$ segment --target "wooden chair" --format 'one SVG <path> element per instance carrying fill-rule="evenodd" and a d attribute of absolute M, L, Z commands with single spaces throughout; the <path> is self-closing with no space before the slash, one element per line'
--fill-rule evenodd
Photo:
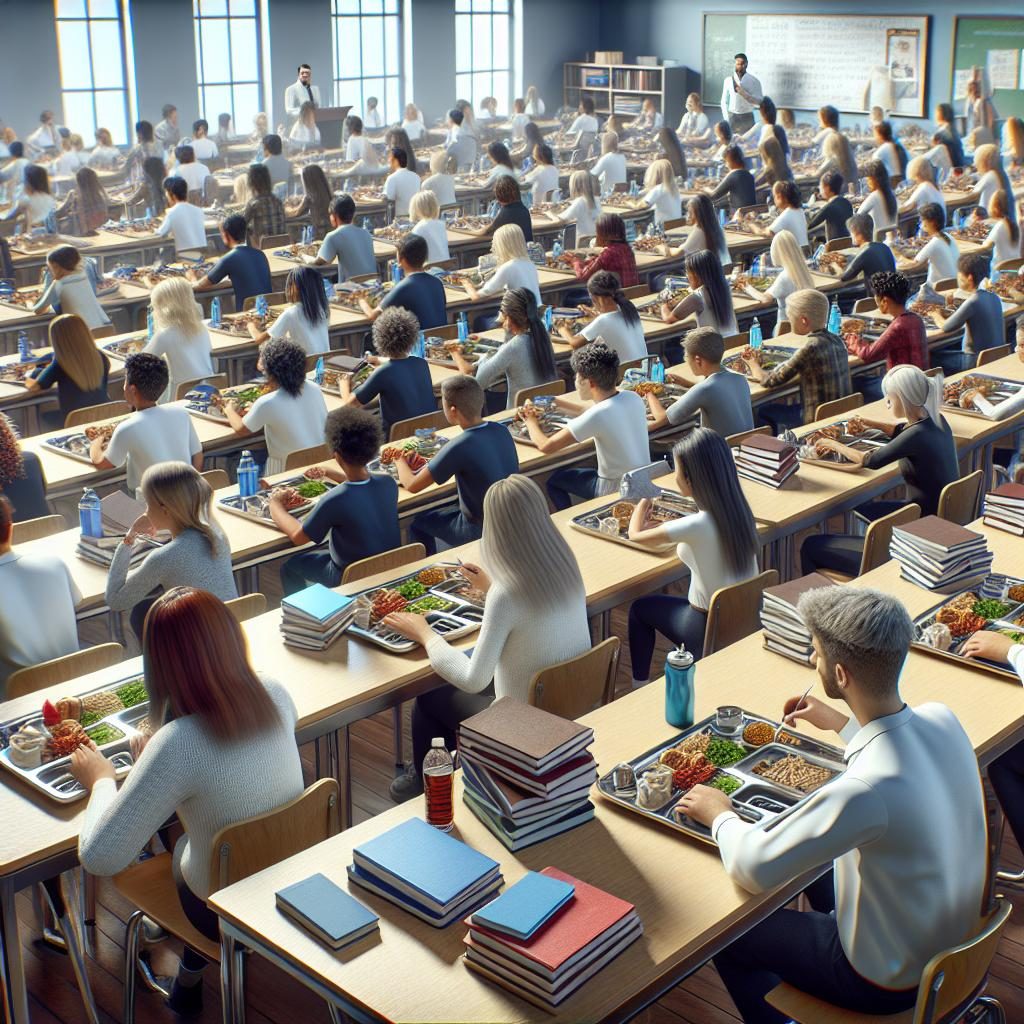
<path fill-rule="evenodd" d="M 212 843 L 210 869 L 211 891 L 219 890 L 327 840 L 338 833 L 338 782 L 333 779 L 321 779 L 294 800 L 270 812 L 221 829 Z M 119 893 L 137 908 L 130 916 L 126 928 L 123 1022 L 134 1022 L 136 971 L 143 970 L 152 988 L 163 991 L 139 957 L 143 919 L 147 917 L 215 963 L 221 960 L 221 946 L 194 928 L 183 911 L 172 871 L 172 854 L 165 853 L 134 864 L 115 877 L 114 884 Z"/>
<path fill-rule="evenodd" d="M 650 289 L 645 285 L 641 284 L 623 289 L 623 294 L 630 299 L 641 297 L 650 293 Z"/>
<path fill-rule="evenodd" d="M 666 232 L 681 227 L 685 227 L 688 223 L 686 217 L 681 217 L 679 218 L 671 219 L 664 222 L 663 228 Z"/>
<path fill-rule="evenodd" d="M 790 320 L 783 320 L 778 323 L 777 335 L 782 335 L 789 334 L 792 330 L 792 326 Z"/>
<path fill-rule="evenodd" d="M 437 337 L 446 341 L 457 340 L 458 336 L 458 324 L 450 324 L 430 329 L 429 336 Z M 424 332 L 426 336 L 428 332 Z"/>
<path fill-rule="evenodd" d="M 978 929 L 973 938 L 962 944 L 941 952 L 932 958 L 923 970 L 914 1008 L 899 1014 L 881 1016 L 858 1013 L 836 1007 L 784 983 L 767 994 L 766 1001 L 797 1024 L 942 1024 L 947 1024 L 966 1019 L 966 1011 L 976 1004 L 983 1005 L 992 1012 L 983 1018 L 1005 1024 L 1006 1018 L 1003 1008 L 995 997 L 983 994 L 989 971 L 1013 907 L 1008 899 L 1000 898 L 994 910 L 979 921 Z"/>
<path fill-rule="evenodd" d="M 380 573 L 403 567 L 427 556 L 423 543 L 416 542 L 399 547 L 349 564 L 344 570 L 341 581 L 342 585 L 353 583 Z"/>
<path fill-rule="evenodd" d="M 1010 355 L 1012 350 L 1009 344 L 985 349 L 978 353 L 975 366 L 980 368 L 1006 356 Z"/>
<path fill-rule="evenodd" d="M 736 212 L 736 217 L 739 218 L 751 213 L 759 214 L 768 212 L 768 207 L 767 203 L 763 203 L 739 208 Z"/>
<path fill-rule="evenodd" d="M 927 377 L 932 377 L 945 372 L 941 366 L 936 366 L 924 371 Z"/>
<path fill-rule="evenodd" d="M 458 269 L 458 260 L 455 258 L 449 258 L 451 259 L 425 263 L 425 269 L 439 269 L 447 271 L 452 271 Z"/>
<path fill-rule="evenodd" d="M 739 348 L 745 348 L 749 343 L 749 331 L 748 331 L 729 336 L 723 338 L 724 347 L 725 351 L 730 351 Z"/>
<path fill-rule="evenodd" d="M 866 297 L 858 300 L 854 303 L 852 311 L 856 314 L 863 313 L 872 313 L 877 312 L 877 305 L 874 298 L 870 297 Z"/>
<path fill-rule="evenodd" d="M 707 656 L 761 629 L 760 613 L 762 596 L 766 587 L 773 586 L 779 582 L 779 572 L 771 568 L 750 579 L 718 590 L 713 593 L 709 604 L 702 658 Z"/>
<path fill-rule="evenodd" d="M 1024 257 L 1019 257 L 1001 261 L 993 266 L 996 271 L 1018 271 L 1024 268 Z"/>
<path fill-rule="evenodd" d="M 255 592 L 250 594 L 227 601 L 225 605 L 239 623 L 263 614 L 267 608 L 266 596 L 259 592 Z"/>
<path fill-rule="evenodd" d="M 96 340 L 115 336 L 117 332 L 113 324 L 109 324 L 91 329 L 92 337 Z"/>
<path fill-rule="evenodd" d="M 956 278 L 939 279 L 934 285 L 934 289 L 940 292 L 952 289 L 956 289 L 958 283 Z"/>
<path fill-rule="evenodd" d="M 263 296 L 269 306 L 282 304 L 286 301 L 284 292 L 273 292 L 267 293 Z M 243 311 L 249 311 L 255 308 L 257 296 L 248 296 L 243 303 Z"/>
<path fill-rule="evenodd" d="M 890 559 L 889 549 L 893 528 L 920 519 L 921 507 L 915 503 L 911 503 L 870 523 L 865 534 L 863 551 L 858 576 L 878 567 Z M 844 583 L 854 578 L 837 570 L 827 569 L 818 569 L 817 571 L 838 583 Z"/>
<path fill-rule="evenodd" d="M 10 700 L 68 680 L 118 664 L 124 658 L 124 648 L 120 643 L 109 642 L 18 670 L 8 677 L 6 689 L 6 699 Z"/>
<path fill-rule="evenodd" d="M 112 401 L 78 409 L 69 413 L 65 419 L 65 428 L 80 426 L 129 414 L 131 410 L 127 403 L 123 401 Z"/>
<path fill-rule="evenodd" d="M 285 471 L 305 468 L 327 460 L 331 458 L 331 454 L 326 444 L 322 444 L 291 452 L 286 456 L 284 465 Z"/>
<path fill-rule="evenodd" d="M 851 236 L 840 236 L 825 243 L 825 252 L 830 252 L 837 251 L 853 247 L 853 241 Z"/>
<path fill-rule="evenodd" d="M 979 499 L 985 471 L 979 469 L 958 480 L 947 484 L 941 492 L 937 509 L 938 516 L 951 522 L 964 526 L 977 517 Z"/>
<path fill-rule="evenodd" d="M 770 426 L 765 425 L 746 431 L 740 432 L 727 436 L 726 440 L 729 447 L 739 447 L 745 440 L 757 435 L 766 435 L 771 436 L 772 431 Z"/>
<path fill-rule="evenodd" d="M 643 363 L 642 358 L 619 363 L 617 381 L 621 383 L 627 370 L 634 369 L 642 369 Z"/>
<path fill-rule="evenodd" d="M 546 395 L 559 396 L 564 394 L 566 390 L 565 381 L 561 379 L 530 387 L 521 389 L 514 395 L 513 403 L 517 408 L 530 399 L 540 396 Z"/>
<path fill-rule="evenodd" d="M 449 425 L 442 410 L 436 411 L 393 423 L 390 428 L 389 441 L 393 442 L 414 436 L 416 430 L 427 428 L 442 429 Z"/>
<path fill-rule="evenodd" d="M 848 412 L 863 406 L 863 393 L 854 393 L 829 402 L 823 403 L 816 408 L 812 423 Z"/>
<path fill-rule="evenodd" d="M 214 491 L 230 486 L 231 482 L 229 475 L 224 469 L 213 469 L 201 473 L 202 477 Z"/>
<path fill-rule="evenodd" d="M 267 249 L 287 247 L 293 243 L 290 234 L 269 235 L 263 236 L 260 242 L 260 249 Z"/>
<path fill-rule="evenodd" d="M 177 387 L 174 396 L 176 401 L 182 400 L 189 391 L 197 385 L 203 383 L 211 385 L 219 389 L 226 388 L 229 383 L 227 374 L 222 373 L 189 380 L 181 382 Z"/>
<path fill-rule="evenodd" d="M 549 667 L 535 674 L 529 685 L 528 703 L 561 717 L 575 719 L 590 712 L 599 704 L 606 704 L 612 699 L 620 645 L 619 637 L 610 637 L 581 655 Z"/>
<path fill-rule="evenodd" d="M 68 527 L 63 515 L 55 514 L 22 521 L 14 523 L 11 539 L 12 544 L 17 545 L 47 537 L 64 531 Z"/>

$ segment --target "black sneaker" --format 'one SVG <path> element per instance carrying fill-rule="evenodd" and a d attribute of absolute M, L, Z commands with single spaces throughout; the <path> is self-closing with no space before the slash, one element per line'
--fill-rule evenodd
<path fill-rule="evenodd" d="M 395 778 L 391 783 L 389 789 L 392 799 L 397 803 L 405 802 L 423 794 L 424 790 L 422 779 L 414 766 L 408 765 L 404 773 Z"/>
<path fill-rule="evenodd" d="M 175 1013 L 184 1017 L 195 1017 L 202 1013 L 203 1006 L 203 985 L 201 981 L 197 984 L 188 987 L 181 985 L 176 978 L 165 1004 Z"/>

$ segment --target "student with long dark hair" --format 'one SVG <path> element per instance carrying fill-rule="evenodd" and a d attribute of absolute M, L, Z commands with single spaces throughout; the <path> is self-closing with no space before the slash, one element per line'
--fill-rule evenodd
<path fill-rule="evenodd" d="M 626 296 L 616 275 L 609 271 L 599 271 L 590 277 L 587 284 L 592 306 L 599 315 L 575 334 L 570 327 L 562 326 L 560 330 L 561 336 L 575 349 L 595 341 L 600 341 L 615 352 L 623 364 L 649 355 L 640 317 L 634 305 Z"/>
<path fill-rule="evenodd" d="M 329 352 L 330 347 L 328 333 L 330 311 L 320 274 L 311 267 L 306 266 L 290 270 L 285 283 L 285 298 L 291 305 L 265 330 L 251 320 L 248 325 L 250 335 L 259 345 L 270 339 L 287 339 L 299 345 L 307 356 Z"/>
<path fill-rule="evenodd" d="M 290 218 L 310 217 L 316 239 L 323 240 L 331 230 L 330 208 L 334 195 L 322 167 L 316 164 L 310 164 L 302 168 L 301 177 L 304 193 L 297 206 L 286 206 L 286 215 Z"/>
<path fill-rule="evenodd" d="M 759 111 L 762 122 L 760 126 L 754 125 L 740 137 L 746 140 L 753 140 L 756 135 L 759 142 L 770 137 L 774 137 L 787 157 L 791 154 L 786 132 L 777 122 L 777 109 L 770 97 L 763 97 L 759 106 Z"/>
<path fill-rule="evenodd" d="M 663 126 L 658 131 L 658 142 L 663 158 L 668 160 L 672 167 L 673 174 L 680 178 L 686 178 L 688 172 L 685 152 L 674 129 L 668 126 Z"/>
<path fill-rule="evenodd" d="M 955 125 L 955 117 L 952 105 L 948 103 L 941 103 L 936 106 L 935 114 L 936 130 L 935 134 L 940 136 L 942 142 L 947 148 L 954 168 L 968 166 L 964 156 L 962 141 Z"/>
<path fill-rule="evenodd" d="M 865 214 L 871 217 L 876 237 L 881 233 L 896 229 L 898 216 L 898 202 L 890 182 L 890 178 L 884 163 L 879 160 L 873 160 L 865 166 L 865 174 L 870 192 L 858 209 L 858 214 Z"/>
<path fill-rule="evenodd" d="M 891 123 L 887 121 L 882 121 L 874 126 L 874 137 L 878 145 L 872 155 L 872 159 L 880 161 L 884 164 L 891 180 L 905 177 L 908 160 L 907 152 L 895 137 Z"/>
<path fill-rule="evenodd" d="M 669 246 L 669 252 L 674 257 L 680 253 L 687 255 L 704 250 L 708 250 L 716 254 L 723 267 L 732 261 L 718 217 L 711 198 L 707 194 L 701 193 L 688 200 L 686 207 L 687 223 L 692 229 L 688 234 L 682 246 L 674 249 Z"/>
<path fill-rule="evenodd" d="M 1021 231 L 1016 217 L 1015 202 L 1006 191 L 999 189 L 993 196 L 988 208 L 989 218 L 994 223 L 984 243 L 993 247 L 993 263 L 997 266 L 1004 261 L 1019 259 L 1021 255 Z"/>
<path fill-rule="evenodd" d="M 607 270 L 616 274 L 622 287 L 633 287 L 640 283 L 634 251 L 627 241 L 625 223 L 620 215 L 604 212 L 598 217 L 596 223 L 596 245 L 600 250 L 596 255 L 584 261 L 577 257 L 573 258 L 572 266 L 578 280 L 585 281 L 599 271 Z"/>
<path fill-rule="evenodd" d="M 56 204 L 50 190 L 49 176 L 44 166 L 31 164 L 24 168 L 23 177 L 23 191 L 2 220 L 14 220 L 14 232 L 18 234 L 19 228 L 27 233 L 37 227 L 44 226 L 56 209 Z"/>
<path fill-rule="evenodd" d="M 81 235 L 95 234 L 98 228 L 108 220 L 110 201 L 93 167 L 82 166 L 75 173 L 76 185 L 72 191 L 69 206 L 64 212 L 73 218 L 75 226 L 75 233 Z"/>
<path fill-rule="evenodd" d="M 243 212 L 246 225 L 248 243 L 258 248 L 264 237 L 286 233 L 286 216 L 283 203 L 273 192 L 271 174 L 265 164 L 253 164 L 248 171 L 248 184 L 251 197 Z"/>
<path fill-rule="evenodd" d="M 919 220 L 924 233 L 928 240 L 924 246 L 918 253 L 915 261 L 906 269 L 912 272 L 927 266 L 926 284 L 934 286 L 938 281 L 956 277 L 958 260 L 960 255 L 958 243 L 946 230 L 946 210 L 938 204 L 927 204 L 919 210 Z"/>
<path fill-rule="evenodd" d="M 727 196 L 730 210 L 734 215 L 740 208 L 756 205 L 756 189 L 754 176 L 748 170 L 745 156 L 738 145 L 729 145 L 724 151 L 724 163 L 729 172 L 719 183 L 710 195 L 710 199 L 715 202 Z"/>
<path fill-rule="evenodd" d="M 674 323 L 695 314 L 698 326 L 711 326 L 726 338 L 739 333 L 734 310 L 731 289 L 725 277 L 717 255 L 707 249 L 689 255 L 685 261 L 685 270 L 690 286 L 690 293 L 673 307 L 669 302 L 663 303 L 661 310 L 662 320 L 667 323 Z"/>
<path fill-rule="evenodd" d="M 516 171 L 508 150 L 502 142 L 494 140 L 487 147 L 487 154 L 493 165 L 490 173 L 484 186 L 493 186 L 499 177 L 506 175 L 516 177 Z"/>

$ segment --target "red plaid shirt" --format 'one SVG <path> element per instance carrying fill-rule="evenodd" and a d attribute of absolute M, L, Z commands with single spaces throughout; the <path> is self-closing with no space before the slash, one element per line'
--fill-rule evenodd
<path fill-rule="evenodd" d="M 573 268 L 578 280 L 587 280 L 599 270 L 611 271 L 618 276 L 621 287 L 626 288 L 640 284 L 634 253 L 629 244 L 624 242 L 614 242 L 604 247 L 602 251 L 584 263 L 578 259 L 574 259 Z"/>
<path fill-rule="evenodd" d="M 888 370 L 900 364 L 911 364 L 923 370 L 929 369 L 929 353 L 924 322 L 918 314 L 908 310 L 894 319 L 874 344 L 854 341 L 849 348 L 867 364 L 885 357 Z"/>

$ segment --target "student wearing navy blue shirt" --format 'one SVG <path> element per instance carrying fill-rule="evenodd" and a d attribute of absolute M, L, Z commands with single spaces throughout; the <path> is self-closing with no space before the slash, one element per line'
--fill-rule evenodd
<path fill-rule="evenodd" d="M 428 254 L 428 243 L 424 237 L 410 234 L 399 245 L 397 255 L 398 264 L 404 275 L 403 279 L 393 287 L 376 308 L 372 307 L 361 297 L 359 301 L 362 311 L 372 322 L 387 309 L 396 307 L 406 309 L 414 315 L 424 330 L 447 324 L 446 296 L 443 284 L 439 278 L 423 270 Z"/>
<path fill-rule="evenodd" d="M 311 543 L 319 545 L 329 537 L 328 550 L 316 549 L 293 556 L 282 565 L 280 573 L 284 594 L 290 595 L 314 583 L 335 587 L 340 583 L 345 567 L 353 562 L 401 546 L 401 540 L 397 508 L 398 488 L 391 476 L 370 473 L 365 467 L 377 455 L 383 440 L 378 420 L 370 413 L 355 408 L 340 408 L 329 413 L 325 425 L 325 440 L 339 467 L 315 467 L 306 473 L 312 479 L 327 478 L 338 485 L 321 496 L 305 520 L 301 521 L 287 512 L 281 496 L 271 495 L 269 509 L 274 522 L 295 546 Z"/>
<path fill-rule="evenodd" d="M 520 471 L 514 439 L 505 425 L 483 420 L 484 391 L 472 376 L 460 375 L 445 380 L 442 385 L 442 405 L 448 422 L 462 428 L 462 432 L 443 446 L 427 465 L 414 472 L 403 456 L 396 461 L 399 483 L 411 493 L 417 493 L 433 483 L 442 484 L 455 477 L 460 506 L 425 513 L 415 518 L 410 527 L 410 537 L 423 543 L 430 555 L 437 552 L 437 540 L 453 547 L 480 538 L 482 533 L 484 496 L 492 484 Z"/>
<path fill-rule="evenodd" d="M 193 282 L 193 291 L 202 292 L 212 290 L 226 277 L 230 279 L 234 292 L 236 310 L 241 311 L 246 298 L 271 293 L 272 287 L 269 263 L 264 253 L 245 244 L 246 232 L 246 222 L 244 217 L 236 214 L 227 217 L 221 224 L 221 238 L 229 251 L 200 279 L 196 279 L 194 271 L 189 271 L 189 280 Z"/>

